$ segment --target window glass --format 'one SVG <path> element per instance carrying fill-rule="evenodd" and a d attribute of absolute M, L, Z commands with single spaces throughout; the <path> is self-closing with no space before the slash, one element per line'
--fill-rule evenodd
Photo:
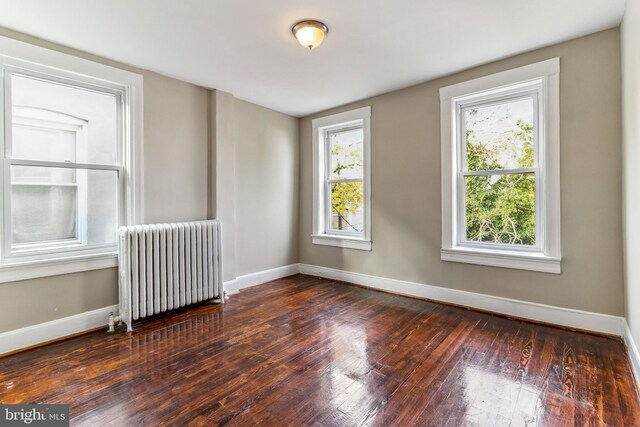
<path fill-rule="evenodd" d="M 11 77 L 11 90 L 13 125 L 12 142 L 13 158 L 33 160 L 74 161 L 79 163 L 118 164 L 118 106 L 119 98 L 112 94 L 100 92 L 13 73 Z M 75 156 L 71 147 L 71 139 L 76 140 Z M 87 133 L 81 137 L 73 134 Z"/>
<path fill-rule="evenodd" d="M 78 198 L 76 186 L 43 185 L 28 185 L 12 184 L 12 203 L 11 207 L 12 223 L 12 240 L 14 244 L 32 243 L 62 240 L 77 239 L 77 206 Z"/>
<path fill-rule="evenodd" d="M 51 124 L 41 120 L 35 121 L 20 120 L 27 115 L 27 110 L 23 109 L 24 115 L 18 117 L 14 116 L 12 145 L 12 157 L 16 159 L 22 159 L 41 160 L 61 162 L 76 162 L 77 131 L 60 127 L 55 127 Z"/>
<path fill-rule="evenodd" d="M 44 184 L 48 185 L 61 184 L 76 184 L 76 170 L 73 168 L 56 168 L 42 167 L 20 166 L 11 166 L 11 176 L 12 184 L 21 184 L 25 185 Z"/>
<path fill-rule="evenodd" d="M 331 220 L 330 229 L 354 233 L 362 233 L 364 229 L 364 216 L 363 212 L 364 198 L 364 190 L 362 181 L 357 181 L 353 182 L 337 182 L 331 183 Z"/>
<path fill-rule="evenodd" d="M 514 100 L 483 106 L 479 106 L 463 109 L 463 115 L 466 143 L 466 169 L 471 171 L 478 170 L 500 170 L 526 168 L 534 167 L 534 143 L 533 139 L 534 103 L 532 97 L 523 99 Z"/>
<path fill-rule="evenodd" d="M 86 211 L 86 223 L 87 245 L 117 244 L 117 238 L 119 197 L 118 186 L 118 175 L 116 171 L 106 170 L 86 170 L 86 185 L 88 197 Z"/>
<path fill-rule="evenodd" d="M 466 237 L 468 241 L 518 245 L 536 245 L 535 215 L 536 211 L 535 188 L 535 177 L 534 173 L 487 175 L 465 176 L 465 191 Z"/>
<path fill-rule="evenodd" d="M 330 166 L 330 179 L 338 179 L 363 178 L 363 166 L 364 162 L 363 153 L 363 130 L 361 126 L 356 128 L 332 132 L 328 132 L 328 138 L 331 161 Z"/>
<path fill-rule="evenodd" d="M 94 170 L 66 168 L 24 166 L 13 165 L 11 169 L 11 206 L 12 248 L 17 251 L 25 250 L 24 243 L 40 244 L 42 249 L 46 249 L 47 245 L 57 247 L 63 244 L 79 245 L 116 244 L 116 231 L 118 223 L 118 183 L 117 170 Z"/>

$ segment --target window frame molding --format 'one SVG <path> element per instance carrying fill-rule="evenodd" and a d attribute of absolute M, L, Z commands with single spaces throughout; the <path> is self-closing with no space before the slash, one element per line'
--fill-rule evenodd
<path fill-rule="evenodd" d="M 442 178 L 441 184 L 442 222 L 442 237 L 441 260 L 448 261 L 561 274 L 560 141 L 559 77 L 561 61 L 557 57 L 551 59 L 448 86 L 440 89 L 441 123 L 441 156 Z M 536 176 L 537 215 L 536 234 L 542 241 L 538 248 L 516 248 L 505 245 L 465 242 L 461 239 L 460 196 L 459 184 L 460 158 L 458 154 L 461 149 L 458 113 L 465 102 L 477 103 L 510 95 L 514 97 L 539 84 L 541 116 L 537 118 L 538 129 L 537 165 L 539 172 Z"/>
<path fill-rule="evenodd" d="M 122 92 L 122 122 L 120 131 L 123 139 L 123 146 L 118 148 L 122 165 L 106 168 L 101 165 L 74 164 L 74 166 L 86 169 L 113 169 L 118 171 L 118 183 L 124 206 L 118 208 L 122 210 L 122 225 L 140 224 L 144 216 L 143 197 L 144 192 L 143 179 L 143 75 L 42 47 L 0 36 L 0 76 L 4 81 L 4 69 L 27 69 L 29 74 L 34 73 L 51 76 L 51 80 L 58 81 L 68 79 L 78 86 L 101 87 Z M 0 283 L 113 267 L 117 266 L 117 247 L 107 252 L 99 249 L 82 253 L 51 254 L 40 259 L 17 260 L 13 256 L 10 261 L 4 260 L 0 267 Z M 6 163 L 16 164 L 20 162 L 5 158 L 5 115 L 4 94 L 5 88 L 3 83 L 0 87 L 0 134 L 3 157 L 1 179 L 6 179 Z M 59 167 L 70 167 L 61 162 Z M 43 162 L 51 166 L 54 162 Z M 0 182 L 0 189 L 5 187 Z"/>
<path fill-rule="evenodd" d="M 369 251 L 372 247 L 371 228 L 371 131 L 370 127 L 371 117 L 371 106 L 356 109 L 314 119 L 312 121 L 313 197 L 312 244 Z M 327 233 L 327 226 L 325 208 L 328 198 L 325 175 L 327 174 L 327 146 L 324 135 L 327 131 L 344 128 L 357 124 L 362 124 L 363 130 L 363 156 L 364 160 L 363 175 L 364 197 L 364 229 L 362 237 L 349 233 Z"/>

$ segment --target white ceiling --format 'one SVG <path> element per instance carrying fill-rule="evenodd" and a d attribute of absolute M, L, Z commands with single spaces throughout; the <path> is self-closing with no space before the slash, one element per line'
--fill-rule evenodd
<path fill-rule="evenodd" d="M 410 85 L 518 53 L 617 26 L 623 16 L 625 0 L 235 0 L 0 0 L 0 25 L 75 48 L 204 86 L 229 92 L 240 98 L 290 114 L 300 116 Z M 323 45 L 308 52 L 297 44 L 289 29 L 295 22 L 305 18 L 321 20 L 329 26 L 329 33 Z"/>

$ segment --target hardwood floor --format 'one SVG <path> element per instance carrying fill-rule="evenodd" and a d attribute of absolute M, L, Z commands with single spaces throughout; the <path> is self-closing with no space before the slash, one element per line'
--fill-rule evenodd
<path fill-rule="evenodd" d="M 617 340 L 548 327 L 384 293 L 309 276 L 297 275 L 242 291 L 225 305 L 206 305 L 142 324 L 130 335 L 97 332 L 0 359 L 0 403 L 71 403 L 72 425 L 267 425 L 377 426 L 538 425 L 640 425 L 640 403 L 623 345 Z"/>

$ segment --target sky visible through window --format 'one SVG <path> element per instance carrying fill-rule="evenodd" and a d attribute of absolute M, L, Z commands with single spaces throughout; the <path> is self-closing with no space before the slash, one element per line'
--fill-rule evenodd
<path fill-rule="evenodd" d="M 532 98 L 465 110 L 465 125 L 467 132 L 467 144 L 482 145 L 488 155 L 482 164 L 470 164 L 468 157 L 467 166 L 468 170 L 515 169 L 533 167 L 533 157 L 529 158 L 525 157 L 525 151 L 532 148 L 533 141 L 528 141 L 517 136 L 523 130 L 518 123 L 533 124 L 533 102 Z"/>

